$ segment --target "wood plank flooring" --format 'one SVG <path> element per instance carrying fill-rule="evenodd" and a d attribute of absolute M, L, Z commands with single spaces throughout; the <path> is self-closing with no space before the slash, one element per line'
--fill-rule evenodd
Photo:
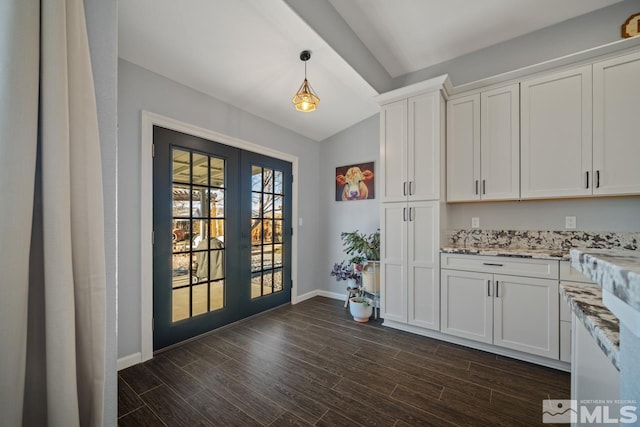
<path fill-rule="evenodd" d="M 570 399 L 570 376 L 566 373 L 459 346 L 382 327 L 380 321 L 360 324 L 352 320 L 340 301 L 317 297 L 293 306 L 286 306 L 218 331 L 158 355 L 152 360 L 119 372 L 118 387 L 119 426 L 365 426 L 527 426 L 542 425 L 542 399 Z"/>

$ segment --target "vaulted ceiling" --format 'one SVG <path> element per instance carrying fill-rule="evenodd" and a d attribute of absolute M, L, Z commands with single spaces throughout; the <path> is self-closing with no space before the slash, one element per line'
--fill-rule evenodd
<path fill-rule="evenodd" d="M 119 57 L 315 140 L 320 141 L 376 113 L 378 108 L 374 98 L 392 79 L 618 2 L 613 0 L 306 0 L 130 0 L 119 2 Z M 312 113 L 302 113 L 294 110 L 291 99 L 304 78 L 304 66 L 298 56 L 305 48 L 312 51 L 307 70 L 308 79 L 321 99 L 318 110 Z M 351 38 L 338 38 L 345 33 L 356 34 Z"/>

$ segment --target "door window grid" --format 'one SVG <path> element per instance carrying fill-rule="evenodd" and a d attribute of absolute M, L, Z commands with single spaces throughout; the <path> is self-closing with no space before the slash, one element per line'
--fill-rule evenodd
<path fill-rule="evenodd" d="M 173 149 L 173 223 L 172 236 L 173 240 L 172 267 L 172 321 L 174 322 L 216 310 L 224 307 L 224 235 L 225 213 L 224 199 L 225 189 L 225 164 L 223 159 L 177 149 Z"/>
<path fill-rule="evenodd" d="M 256 165 L 252 165 L 252 189 L 251 200 L 252 204 L 251 229 L 251 298 L 254 299 L 266 295 L 283 291 L 283 275 L 282 277 L 284 202 L 284 176 L 282 171 L 266 168 Z"/>

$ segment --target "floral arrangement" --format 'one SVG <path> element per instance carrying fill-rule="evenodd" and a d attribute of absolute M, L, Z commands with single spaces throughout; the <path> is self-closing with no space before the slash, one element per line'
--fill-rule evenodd
<path fill-rule="evenodd" d="M 332 271 L 330 272 L 330 276 L 335 277 L 337 281 L 352 279 L 356 280 L 356 282 L 359 280 L 360 276 L 354 269 L 352 266 L 352 264 L 344 260 L 339 263 L 334 263 Z"/>

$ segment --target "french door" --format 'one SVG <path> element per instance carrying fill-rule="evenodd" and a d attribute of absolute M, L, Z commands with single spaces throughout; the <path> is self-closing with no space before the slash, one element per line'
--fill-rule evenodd
<path fill-rule="evenodd" d="M 154 130 L 153 211 L 154 233 L 153 260 L 154 351 L 287 302 L 291 300 L 291 163 L 156 126 Z"/>

